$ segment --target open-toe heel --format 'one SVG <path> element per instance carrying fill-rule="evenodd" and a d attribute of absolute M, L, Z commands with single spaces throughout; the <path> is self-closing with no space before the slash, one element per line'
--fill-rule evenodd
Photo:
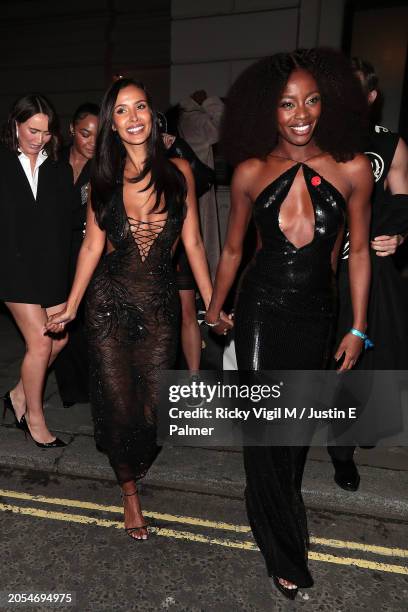
<path fill-rule="evenodd" d="M 272 577 L 273 581 L 277 589 L 287 598 L 293 601 L 296 597 L 298 592 L 298 588 L 297 586 L 293 588 L 285 587 L 280 581 L 278 577 L 274 576 Z"/>
<path fill-rule="evenodd" d="M 144 523 L 140 525 L 133 527 L 125 528 L 125 531 L 128 536 L 132 538 L 132 540 L 141 541 L 146 541 L 149 537 L 149 535 L 147 529 L 147 525 L 148 524 Z M 138 537 L 134 537 L 132 534 L 141 529 L 146 529 L 146 534 L 144 538 L 144 536 Z"/>
<path fill-rule="evenodd" d="M 137 525 L 130 527 L 124 528 L 126 534 L 134 540 L 139 541 L 146 541 L 149 537 L 148 529 L 148 525 L 145 521 L 139 525 Z M 138 537 L 134 537 L 133 534 L 137 531 L 141 530 L 144 529 L 146 530 L 145 538 L 144 536 Z M 137 489 L 132 493 L 126 493 L 122 492 L 121 494 L 123 501 L 125 497 L 137 495 L 138 493 Z"/>

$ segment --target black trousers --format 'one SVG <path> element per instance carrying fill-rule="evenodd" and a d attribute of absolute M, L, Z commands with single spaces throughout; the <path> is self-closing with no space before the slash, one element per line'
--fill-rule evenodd
<path fill-rule="evenodd" d="M 353 446 L 328 446 L 327 449 L 332 461 L 343 461 L 341 462 L 352 461 L 356 447 L 355 445 Z"/>

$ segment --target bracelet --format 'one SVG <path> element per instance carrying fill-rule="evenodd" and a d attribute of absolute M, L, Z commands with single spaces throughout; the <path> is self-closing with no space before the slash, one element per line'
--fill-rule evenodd
<path fill-rule="evenodd" d="M 372 348 L 374 347 L 374 343 L 368 338 L 367 334 L 366 334 L 355 328 L 351 328 L 349 332 L 364 341 L 364 347 L 365 349 Z"/>
<path fill-rule="evenodd" d="M 204 317 L 204 322 L 208 327 L 212 328 L 217 326 L 221 321 L 220 317 L 216 322 L 210 323 L 212 322 L 207 322 Z"/>

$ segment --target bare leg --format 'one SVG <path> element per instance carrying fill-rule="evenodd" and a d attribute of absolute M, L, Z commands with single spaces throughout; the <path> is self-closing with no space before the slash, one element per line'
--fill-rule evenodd
<path fill-rule="evenodd" d="M 18 420 L 26 413 L 26 406 L 27 402 L 21 377 L 16 386 L 10 391 L 10 395 Z M 68 335 L 66 331 L 64 334 L 59 337 L 54 336 L 50 337 L 52 343 L 50 356 L 48 362 L 48 368 L 49 368 L 59 353 L 66 344 L 68 340 Z M 47 316 L 55 313 L 64 308 L 65 304 L 60 305 L 45 309 Z"/>
<path fill-rule="evenodd" d="M 17 419 L 20 421 L 21 417 L 25 414 L 26 410 L 26 399 L 23 385 L 21 377 L 14 389 L 10 390 L 10 398 L 14 407 Z"/>
<path fill-rule="evenodd" d="M 135 481 L 129 481 L 121 485 L 124 506 L 124 524 L 128 534 L 135 539 L 140 540 L 148 540 L 148 533 L 145 520 L 141 509 L 140 500 L 137 491 L 137 487 Z"/>
<path fill-rule="evenodd" d="M 18 327 L 24 338 L 26 345 L 26 349 L 21 368 L 21 379 L 12 391 L 12 401 L 15 401 L 16 415 L 19 420 L 27 407 L 27 422 L 34 439 L 39 442 L 51 442 L 56 438 L 49 431 L 45 421 L 43 410 L 43 393 L 46 373 L 53 351 L 53 340 L 44 334 L 43 328 L 46 321 L 46 311 L 40 305 L 30 304 L 6 303 L 15 320 Z M 57 350 L 65 344 L 59 341 L 57 345 Z M 53 359 L 58 353 L 54 352 Z"/>
<path fill-rule="evenodd" d="M 179 290 L 182 309 L 182 316 L 181 339 L 183 352 L 190 372 L 198 372 L 200 366 L 201 350 L 201 335 L 197 319 L 195 299 L 195 290 Z"/>

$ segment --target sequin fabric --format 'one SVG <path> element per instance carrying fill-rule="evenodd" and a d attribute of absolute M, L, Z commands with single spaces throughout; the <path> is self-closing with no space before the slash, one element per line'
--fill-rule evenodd
<path fill-rule="evenodd" d="M 307 370 L 324 368 L 329 357 L 335 301 L 334 282 L 331 266 L 331 254 L 338 234 L 344 224 L 345 201 L 336 188 L 305 164 L 296 163 L 263 190 L 254 202 L 254 218 L 263 244 L 244 274 L 238 294 L 235 313 L 235 336 L 238 368 L 245 371 L 262 370 Z M 264 557 L 269 575 L 275 575 L 291 581 L 306 588 L 314 583 L 307 566 L 308 536 L 306 514 L 301 492 L 301 484 L 308 448 L 303 446 L 279 447 L 244 447 L 244 459 L 247 482 L 246 493 L 247 512 L 254 536 Z M 312 241 L 298 249 L 286 238 L 279 225 L 279 212 L 298 172 L 302 172 L 314 211 L 315 226 Z"/>
<path fill-rule="evenodd" d="M 170 250 L 181 231 L 184 211 L 169 209 L 165 222 L 146 224 L 138 223 L 126 216 L 121 190 L 117 190 L 106 227 L 107 237 L 114 250 L 103 256 L 95 272 L 87 292 L 86 309 L 87 331 L 90 350 L 91 400 L 97 445 L 107 452 L 111 464 L 120 483 L 138 479 L 144 476 L 158 453 L 155 424 L 158 398 L 158 374 L 160 370 L 173 367 L 176 355 L 179 321 L 179 300 Z"/>

